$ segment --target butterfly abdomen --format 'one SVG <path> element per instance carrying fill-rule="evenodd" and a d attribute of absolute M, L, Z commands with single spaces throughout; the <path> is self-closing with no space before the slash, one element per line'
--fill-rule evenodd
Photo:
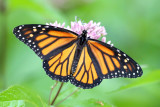
<path fill-rule="evenodd" d="M 72 66 L 72 70 L 71 74 L 74 74 L 75 70 L 76 72 L 77 64 L 78 64 L 81 53 L 81 50 L 80 49 L 76 49 L 76 50 L 73 62 Z"/>

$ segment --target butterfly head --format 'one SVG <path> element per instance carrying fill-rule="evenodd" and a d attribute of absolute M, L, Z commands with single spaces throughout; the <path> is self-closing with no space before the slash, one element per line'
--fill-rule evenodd
<path fill-rule="evenodd" d="M 87 30 L 83 30 L 81 36 L 85 38 L 87 37 Z"/>
<path fill-rule="evenodd" d="M 87 39 L 87 31 L 85 30 L 83 30 L 81 35 L 80 38 L 80 45 L 83 45 Z"/>

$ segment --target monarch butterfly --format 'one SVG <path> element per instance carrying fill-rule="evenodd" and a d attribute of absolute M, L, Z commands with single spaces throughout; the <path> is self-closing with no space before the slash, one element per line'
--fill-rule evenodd
<path fill-rule="evenodd" d="M 20 40 L 30 47 L 43 61 L 43 67 L 46 72 L 52 79 L 57 80 L 61 82 L 66 82 L 70 81 L 74 85 L 81 88 L 86 89 L 92 88 L 100 84 L 104 78 L 106 79 L 122 77 L 135 78 L 139 77 L 143 74 L 141 67 L 130 57 L 120 50 L 111 45 L 105 43 L 98 40 L 92 39 L 87 36 L 87 30 L 83 30 L 83 33 L 80 35 L 72 31 L 66 29 L 48 25 L 29 24 L 31 25 L 21 25 L 14 28 L 13 32 L 19 40 Z"/>

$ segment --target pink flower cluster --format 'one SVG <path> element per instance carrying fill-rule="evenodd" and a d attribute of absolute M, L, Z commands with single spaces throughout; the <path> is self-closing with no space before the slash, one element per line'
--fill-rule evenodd
<path fill-rule="evenodd" d="M 100 26 L 101 23 L 100 22 L 98 23 L 92 21 L 92 20 L 87 23 L 82 23 L 82 21 L 81 20 L 77 21 L 71 22 L 71 27 L 69 26 L 65 27 L 65 23 L 58 23 L 56 20 L 54 23 L 50 23 L 48 24 L 47 22 L 47 26 L 48 25 L 54 26 L 67 29 L 72 31 L 80 35 L 81 33 L 82 35 L 82 31 L 85 30 L 87 31 L 87 36 L 93 39 L 100 39 L 98 38 L 102 37 L 102 41 L 105 42 L 106 42 L 106 38 L 105 35 L 107 35 L 106 31 L 104 27 L 105 26 Z"/>

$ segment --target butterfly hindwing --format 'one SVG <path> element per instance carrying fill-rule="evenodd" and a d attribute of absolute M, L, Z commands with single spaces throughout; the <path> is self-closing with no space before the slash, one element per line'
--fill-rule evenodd
<path fill-rule="evenodd" d="M 13 32 L 19 40 L 20 40 L 26 44 L 33 50 L 34 50 L 37 55 L 42 59 L 47 59 L 61 52 L 65 49 L 69 47 L 76 41 L 78 36 L 75 33 L 68 30 L 52 26 L 46 25 L 42 25 L 35 24 L 31 25 L 22 25 L 15 27 Z"/>
<path fill-rule="evenodd" d="M 95 60 L 94 63 L 95 66 L 97 66 L 96 69 L 97 67 L 96 71 L 99 70 L 100 70 L 99 77 L 102 78 L 113 78 L 122 77 L 133 78 L 140 77 L 142 74 L 143 73 L 141 67 L 131 58 L 123 52 L 116 48 L 110 45 L 97 40 L 91 39 L 89 39 L 87 43 L 89 47 L 89 52 L 92 57 L 92 60 Z"/>
<path fill-rule="evenodd" d="M 56 55 L 53 56 L 47 60 L 44 60 L 43 63 L 43 67 L 45 70 L 48 76 L 49 75 L 52 79 L 57 80 L 63 82 L 68 82 L 68 81 L 70 78 L 71 72 L 71 68 L 72 64 L 76 49 L 77 45 L 75 42 L 73 45 L 67 48 L 60 53 Z"/>
<path fill-rule="evenodd" d="M 73 71 L 73 74 L 70 80 L 72 84 L 73 84 L 78 87 L 80 87 L 84 89 L 87 89 L 92 88 L 98 85 L 102 82 L 102 79 L 100 78 L 99 77 L 94 65 L 93 66 L 93 61 L 92 61 L 90 56 L 88 52 L 87 46 L 84 46 L 81 52 L 81 53 L 77 66 L 75 71 Z"/>

